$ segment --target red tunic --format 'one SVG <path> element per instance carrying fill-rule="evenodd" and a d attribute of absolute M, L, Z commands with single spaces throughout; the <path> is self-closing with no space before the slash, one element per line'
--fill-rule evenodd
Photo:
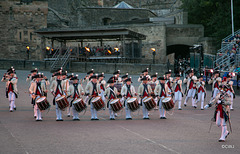
<path fill-rule="evenodd" d="M 104 88 L 102 84 L 100 86 L 100 90 L 101 88 L 104 92 Z"/>
<path fill-rule="evenodd" d="M 193 81 L 190 81 L 189 89 L 192 89 L 193 87 Z"/>
<path fill-rule="evenodd" d="M 214 88 L 220 89 L 219 88 L 217 81 L 216 83 L 215 81 Z"/>
<path fill-rule="evenodd" d="M 56 93 L 56 97 L 58 94 L 62 95 L 60 92 L 59 88 L 57 88 Z"/>
<path fill-rule="evenodd" d="M 198 93 L 202 92 L 200 91 L 205 92 L 202 86 L 200 86 L 199 90 L 198 88 Z"/>
<path fill-rule="evenodd" d="M 12 83 L 10 83 L 8 89 L 8 93 L 11 92 L 13 92 L 13 87 Z"/>
<path fill-rule="evenodd" d="M 127 94 L 127 98 L 130 98 L 131 96 L 129 92 Z"/>
<path fill-rule="evenodd" d="M 179 85 L 177 85 L 175 91 L 176 92 L 180 91 L 180 89 Z"/>
<path fill-rule="evenodd" d="M 143 97 L 148 97 L 148 95 L 146 91 L 144 91 Z"/>
<path fill-rule="evenodd" d="M 217 109 L 216 111 L 220 111 L 220 117 L 223 118 L 223 109 L 222 104 L 218 104 Z"/>

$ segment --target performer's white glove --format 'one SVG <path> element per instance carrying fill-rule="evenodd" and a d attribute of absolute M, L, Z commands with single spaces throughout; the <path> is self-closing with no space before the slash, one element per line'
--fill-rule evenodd
<path fill-rule="evenodd" d="M 205 109 L 209 108 L 209 105 L 205 105 L 204 107 Z"/>

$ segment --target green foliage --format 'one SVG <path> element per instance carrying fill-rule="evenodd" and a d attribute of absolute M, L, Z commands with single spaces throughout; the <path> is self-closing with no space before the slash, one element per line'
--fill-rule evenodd
<path fill-rule="evenodd" d="M 217 41 L 216 44 L 220 45 L 221 40 L 225 37 L 231 34 L 232 31 L 231 26 L 231 0 L 182 0 L 183 3 L 182 8 L 186 11 L 188 12 L 189 22 L 191 24 L 200 24 L 204 25 L 205 29 L 205 36 L 211 37 L 215 37 Z M 235 31 L 239 29 L 240 29 L 240 10 L 239 5 L 240 7 L 240 1 L 238 0 L 233 0 L 234 2 L 234 19 Z"/>

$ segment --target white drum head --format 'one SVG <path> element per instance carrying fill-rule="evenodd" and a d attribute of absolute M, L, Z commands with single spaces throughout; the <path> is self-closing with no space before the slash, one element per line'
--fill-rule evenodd
<path fill-rule="evenodd" d="M 59 97 L 57 97 L 56 101 L 63 99 L 65 96 L 63 95 Z"/>
<path fill-rule="evenodd" d="M 114 99 L 110 101 L 110 104 L 113 104 L 119 101 L 119 99 Z"/>
<path fill-rule="evenodd" d="M 152 99 L 151 98 L 151 97 L 145 97 L 143 100 L 143 102 L 147 102 Z"/>
<path fill-rule="evenodd" d="M 95 102 L 99 100 L 101 97 L 99 96 L 95 97 L 94 97 L 91 102 Z"/>
<path fill-rule="evenodd" d="M 45 99 L 47 98 L 44 96 L 41 97 L 36 100 L 37 103 L 41 102 Z"/>
<path fill-rule="evenodd" d="M 137 98 L 133 97 L 128 99 L 127 98 L 127 103 L 130 103 L 136 101 Z"/>
<path fill-rule="evenodd" d="M 75 100 L 74 99 L 73 104 L 77 103 L 81 101 L 81 98 L 79 98 Z"/>
<path fill-rule="evenodd" d="M 169 97 L 166 97 L 161 101 L 164 102 L 168 102 L 173 98 Z"/>

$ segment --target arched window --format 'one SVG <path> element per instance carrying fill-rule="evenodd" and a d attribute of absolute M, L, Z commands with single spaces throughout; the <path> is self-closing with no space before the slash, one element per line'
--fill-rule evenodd
<path fill-rule="evenodd" d="M 111 18 L 103 18 L 102 21 L 103 21 L 103 25 L 110 25 L 110 24 L 112 20 Z"/>

